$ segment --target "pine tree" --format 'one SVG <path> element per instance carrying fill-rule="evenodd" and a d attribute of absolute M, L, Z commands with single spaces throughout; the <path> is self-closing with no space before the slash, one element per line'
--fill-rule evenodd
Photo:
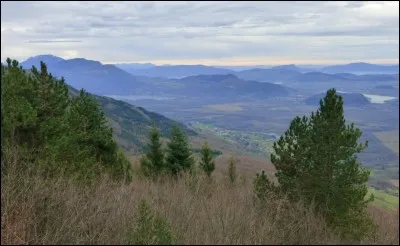
<path fill-rule="evenodd" d="M 1 101 L 2 123 L 2 136 L 4 143 L 10 141 L 14 143 L 21 144 L 26 143 L 30 147 L 39 145 L 34 142 L 34 138 L 37 134 L 37 128 L 38 111 L 36 107 L 37 95 L 36 95 L 32 80 L 19 65 L 17 61 L 9 59 L 8 57 L 6 66 L 1 65 Z"/>
<path fill-rule="evenodd" d="M 149 133 L 149 142 L 147 147 L 148 151 L 145 155 L 140 161 L 142 170 L 146 176 L 153 176 L 153 177 L 157 176 L 165 170 L 165 166 L 164 153 L 162 148 L 162 144 L 160 138 L 160 132 L 158 128 L 154 124 Z"/>
<path fill-rule="evenodd" d="M 259 201 L 263 203 L 266 202 L 267 198 L 268 198 L 268 194 L 271 194 L 276 191 L 275 188 L 274 184 L 269 181 L 266 174 L 265 175 L 265 171 L 262 171 L 261 174 L 257 173 L 255 178 L 253 182 L 254 192 L 254 197 L 256 201 Z"/>
<path fill-rule="evenodd" d="M 118 150 L 117 146 L 113 138 L 112 130 L 109 126 L 106 118 L 94 99 L 89 94 L 82 90 L 78 96 L 70 100 L 68 87 L 63 78 L 58 79 L 49 73 L 45 64 L 41 61 L 40 72 L 33 66 L 30 72 L 26 72 L 15 60 L 7 59 L 7 66 L 1 64 L 2 154 L 5 147 L 12 145 L 25 153 L 20 157 L 26 159 L 20 163 L 28 163 L 45 171 L 44 174 L 52 176 L 61 171 L 89 180 L 105 169 L 109 171 L 115 178 L 129 180 L 131 176 L 130 169 L 131 165 L 122 152 Z M 2 168 L 8 165 L 6 161 Z"/>
<path fill-rule="evenodd" d="M 166 218 L 154 214 L 146 200 L 141 200 L 138 209 L 137 224 L 133 231 L 128 231 L 130 232 L 127 236 L 126 243 L 136 245 L 171 245 L 174 240 L 174 236 L 172 232 L 171 228 Z"/>
<path fill-rule="evenodd" d="M 48 73 L 47 66 L 42 61 L 40 64 L 40 72 L 33 66 L 31 71 L 34 89 L 37 95 L 37 99 L 33 105 L 37 110 L 37 124 L 40 125 L 37 132 L 36 139 L 36 145 L 41 144 L 54 145 L 51 141 L 55 139 L 57 141 L 57 136 L 66 130 L 63 118 L 65 111 L 69 104 L 68 88 L 63 78 L 59 79 L 55 78 L 51 73 Z"/>
<path fill-rule="evenodd" d="M 292 121 L 289 128 L 273 146 L 275 153 L 271 153 L 271 160 L 277 171 L 276 176 L 282 189 L 288 193 L 292 199 L 303 199 L 309 202 L 313 201 L 318 211 L 326 217 L 328 224 L 345 228 L 342 232 L 349 232 L 352 227 L 361 226 L 358 222 L 358 218 L 350 215 L 355 214 L 360 215 L 366 206 L 368 202 L 372 201 L 373 197 L 365 200 L 367 193 L 367 184 L 369 171 L 361 166 L 355 155 L 367 147 L 367 142 L 359 145 L 358 141 L 361 136 L 361 131 L 352 124 L 346 125 L 344 117 L 342 97 L 337 95 L 335 89 L 329 89 L 324 99 L 320 101 L 320 107 L 316 113 L 312 113 L 310 118 L 305 117 L 301 118 L 297 117 Z"/>
<path fill-rule="evenodd" d="M 236 169 L 236 165 L 235 161 L 233 157 L 230 157 L 229 162 L 228 170 L 228 174 L 229 180 L 232 184 L 235 183 L 237 176 Z"/>
<path fill-rule="evenodd" d="M 210 177 L 212 172 L 215 170 L 215 164 L 213 159 L 212 152 L 207 142 L 205 142 L 201 150 L 201 160 L 200 165 L 201 167 L 208 177 Z"/>
<path fill-rule="evenodd" d="M 70 107 L 65 119 L 68 124 L 68 133 L 61 138 L 65 141 L 62 146 L 66 153 L 70 153 L 69 158 L 76 165 L 74 169 L 86 170 L 94 175 L 98 172 L 100 167 L 104 168 L 110 172 L 116 178 L 127 178 L 125 170 L 130 170 L 130 163 L 126 162 L 121 156 L 118 156 L 118 148 L 113 138 L 112 128 L 108 126 L 107 120 L 104 114 L 100 109 L 95 99 L 82 89 L 78 95 L 72 99 Z M 75 151 L 67 151 L 66 148 L 70 148 Z"/>
<path fill-rule="evenodd" d="M 186 135 L 181 131 L 179 127 L 175 125 L 172 129 L 171 134 L 171 139 L 168 144 L 167 155 L 166 159 L 167 169 L 174 175 L 186 170 L 190 170 L 191 166 L 194 165 L 194 160 L 192 156 L 188 140 Z"/>

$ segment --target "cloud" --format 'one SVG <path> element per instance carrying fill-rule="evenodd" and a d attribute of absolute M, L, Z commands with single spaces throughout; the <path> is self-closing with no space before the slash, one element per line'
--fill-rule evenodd
<path fill-rule="evenodd" d="M 48 43 L 79 43 L 83 41 L 79 40 L 29 40 L 28 43 L 45 43 L 43 44 Z"/>
<path fill-rule="evenodd" d="M 2 60 L 9 56 L 18 59 L 25 59 L 32 55 L 51 53 L 62 57 L 78 55 L 89 59 L 112 62 L 192 61 L 201 61 L 211 63 L 219 61 L 240 63 L 241 58 L 244 64 L 253 61 L 257 63 L 277 61 L 309 61 L 311 56 L 316 61 L 357 60 L 377 60 L 398 62 L 399 24 L 399 2 L 235 2 L 150 2 L 59 2 L 1 2 L 1 36 Z"/>

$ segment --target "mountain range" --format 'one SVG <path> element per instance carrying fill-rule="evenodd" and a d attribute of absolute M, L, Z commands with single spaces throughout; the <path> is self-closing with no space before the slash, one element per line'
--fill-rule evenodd
<path fill-rule="evenodd" d="M 36 67 L 40 67 L 40 61 L 44 61 L 52 74 L 58 77 L 63 76 L 70 86 L 79 89 L 83 88 L 89 92 L 100 95 L 108 94 L 111 90 L 115 94 L 119 94 L 124 95 L 136 93 L 136 87 L 140 87 L 141 83 L 136 77 L 131 74 L 112 65 L 104 65 L 99 62 L 80 58 L 65 60 L 61 58 L 52 56 L 39 56 L 35 57 L 32 57 L 21 63 L 22 68 L 28 69 L 35 65 Z"/>
<path fill-rule="evenodd" d="M 133 66 L 129 66 L 127 64 L 123 65 L 117 65 L 122 69 L 124 69 L 137 76 L 161 77 L 174 78 L 181 78 L 190 76 L 201 75 L 228 74 L 234 72 L 231 70 L 222 68 L 218 68 L 210 66 L 198 65 L 169 65 L 150 67 L 151 68 L 138 69 L 136 64 Z"/>
<path fill-rule="evenodd" d="M 353 63 L 342 65 L 336 65 L 325 67 L 320 70 L 321 72 L 330 73 L 343 73 L 364 74 L 380 73 L 393 74 L 398 74 L 399 72 L 399 65 L 379 65 L 360 62 L 358 63 Z"/>
<path fill-rule="evenodd" d="M 333 74 L 348 73 L 360 75 L 367 74 L 399 74 L 399 65 L 380 65 L 365 63 L 353 63 L 341 65 L 336 65 L 319 68 L 307 68 L 294 65 L 295 64 L 276 66 L 273 67 L 269 66 L 211 66 L 197 65 L 169 65 L 157 66 L 153 64 L 147 64 L 127 63 L 125 64 L 114 64 L 118 67 L 134 75 L 155 77 L 178 78 L 197 75 L 233 74 L 240 76 L 244 74 L 260 72 L 268 70 L 277 71 L 296 72 L 296 76 L 300 73 L 318 72 L 328 74 Z M 253 79 L 261 80 L 266 78 L 254 77 Z"/>
<path fill-rule="evenodd" d="M 20 64 L 25 68 L 30 68 L 34 65 L 40 67 L 40 61 L 44 61 L 52 73 L 58 77 L 63 76 L 69 85 L 78 89 L 83 88 L 91 93 L 99 95 L 117 95 L 121 96 L 142 95 L 161 96 L 185 98 L 200 98 L 217 101 L 236 100 L 245 100 L 264 99 L 272 97 L 284 97 L 296 90 L 289 88 L 292 83 L 311 87 L 314 83 L 334 85 L 340 83 L 350 84 L 355 83 L 377 83 L 399 81 L 399 74 L 378 74 L 358 75 L 346 72 L 332 74 L 316 71 L 307 71 L 293 64 L 264 68 L 260 68 L 238 71 L 201 65 L 156 66 L 152 64 L 118 64 L 120 65 L 103 64 L 99 62 L 82 58 L 66 59 L 50 55 L 33 56 Z M 385 66 L 363 63 L 326 67 L 319 70 L 324 71 L 347 71 L 352 69 L 371 68 L 376 71 L 383 67 L 388 71 L 392 71 L 397 66 Z M 132 74 L 130 69 L 137 71 Z"/>
<path fill-rule="evenodd" d="M 288 94 L 288 90 L 282 86 L 270 83 L 261 83 L 257 81 L 247 81 L 229 73 L 224 75 L 212 74 L 217 71 L 224 71 L 231 72 L 230 70 L 222 69 L 211 69 L 206 66 L 199 66 L 201 70 L 195 70 L 199 67 L 186 66 L 166 66 L 162 69 L 168 70 L 172 67 L 172 71 L 183 71 L 181 75 L 186 71 L 199 71 L 205 73 L 202 75 L 197 75 L 189 76 L 179 79 L 157 78 L 157 74 L 153 74 L 154 77 L 140 75 L 133 75 L 113 65 L 104 65 L 99 62 L 80 58 L 66 60 L 52 56 L 36 56 L 28 59 L 20 64 L 25 68 L 31 68 L 33 64 L 39 68 L 41 60 L 45 61 L 50 71 L 58 77 L 63 76 L 68 83 L 73 87 L 78 89 L 83 88 L 89 92 L 100 95 L 135 95 L 148 94 L 177 96 L 194 97 L 204 96 L 221 98 L 225 97 L 252 98 L 250 97 L 265 98 L 273 96 L 284 96 Z"/>

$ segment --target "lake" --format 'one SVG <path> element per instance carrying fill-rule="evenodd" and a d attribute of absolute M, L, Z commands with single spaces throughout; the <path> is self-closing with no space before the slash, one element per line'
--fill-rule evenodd
<path fill-rule="evenodd" d="M 396 97 L 386 96 L 370 94 L 362 94 L 369 99 L 371 103 L 383 104 L 384 103 L 387 101 L 391 100 L 396 99 Z"/>
<path fill-rule="evenodd" d="M 373 94 L 361 94 L 363 95 L 367 98 L 368 98 L 371 103 L 382 104 L 386 102 L 387 101 L 392 100 L 397 98 L 398 97 L 385 96 Z M 337 92 L 342 93 L 349 93 L 347 92 L 338 90 Z"/>

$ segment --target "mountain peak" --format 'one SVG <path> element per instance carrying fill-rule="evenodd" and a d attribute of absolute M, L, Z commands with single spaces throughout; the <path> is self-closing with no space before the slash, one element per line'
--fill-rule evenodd
<path fill-rule="evenodd" d="M 352 63 L 347 64 L 349 65 L 372 65 L 370 63 L 362 62 L 356 62 Z"/>
<path fill-rule="evenodd" d="M 192 79 L 194 78 L 199 79 L 204 81 L 208 81 L 219 82 L 226 80 L 230 80 L 235 79 L 233 80 L 238 80 L 238 77 L 232 74 L 217 74 L 213 75 L 201 75 L 189 76 L 182 79 Z"/>
<path fill-rule="evenodd" d="M 277 70 L 285 70 L 296 71 L 300 71 L 301 69 L 294 64 L 287 64 L 289 65 L 285 65 L 275 66 L 270 69 Z"/>
<path fill-rule="evenodd" d="M 34 65 L 35 66 L 40 66 L 40 61 L 42 61 L 47 65 L 51 65 L 57 63 L 61 61 L 65 61 L 63 58 L 56 56 L 48 54 L 46 55 L 39 55 L 31 57 L 21 63 L 21 66 L 25 68 L 30 68 Z"/>
<path fill-rule="evenodd" d="M 102 65 L 101 62 L 93 60 L 89 60 L 84 58 L 72 58 L 74 59 L 64 60 L 67 61 L 70 63 L 78 63 L 91 64 Z"/>

